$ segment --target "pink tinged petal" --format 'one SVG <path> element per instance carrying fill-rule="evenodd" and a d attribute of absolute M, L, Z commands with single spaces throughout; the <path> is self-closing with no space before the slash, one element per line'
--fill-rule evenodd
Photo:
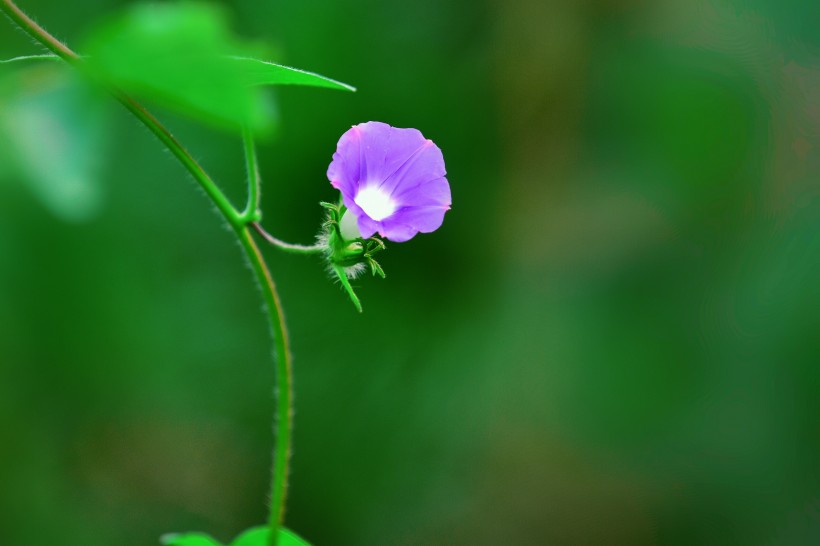
<path fill-rule="evenodd" d="M 358 165 L 352 167 L 349 160 L 343 153 L 338 152 L 333 155 L 333 160 L 328 169 L 327 176 L 331 182 L 332 186 L 341 191 L 343 195 L 354 195 L 357 187 L 357 179 L 349 174 L 354 168 L 358 173 Z"/>
<path fill-rule="evenodd" d="M 327 175 L 332 185 L 341 191 L 345 196 L 355 197 L 361 181 L 366 177 L 367 165 L 363 151 L 366 145 L 363 141 L 364 137 L 362 128 L 364 123 L 351 128 L 342 135 L 337 144 L 337 150 L 333 155 L 333 159 L 328 169 Z"/>

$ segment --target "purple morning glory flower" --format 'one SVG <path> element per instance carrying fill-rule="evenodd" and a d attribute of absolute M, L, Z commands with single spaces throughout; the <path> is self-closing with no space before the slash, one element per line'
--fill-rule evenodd
<path fill-rule="evenodd" d="M 356 226 L 362 238 L 372 237 L 376 232 L 395 243 L 407 241 L 420 232 L 425 233 L 432 232 L 440 227 L 445 213 L 451 207 L 451 195 L 441 150 L 416 129 L 395 128 L 381 122 L 368 122 L 354 126 L 340 137 L 327 174 L 332 185 L 341 191 L 344 204 L 348 211 L 342 220 L 343 230 L 351 212 L 355 216 Z"/>

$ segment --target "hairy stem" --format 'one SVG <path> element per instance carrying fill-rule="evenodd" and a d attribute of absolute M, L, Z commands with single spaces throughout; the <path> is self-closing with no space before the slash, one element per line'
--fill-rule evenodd
<path fill-rule="evenodd" d="M 257 222 L 254 222 L 250 224 L 267 242 L 276 247 L 287 252 L 299 254 L 318 254 L 324 252 L 325 248 L 323 245 L 304 245 L 288 243 L 277 238 L 269 233 Z"/>
<path fill-rule="evenodd" d="M 54 37 L 29 17 L 11 0 L 0 0 L 0 10 L 35 40 L 105 88 L 154 134 L 190 173 L 236 233 L 261 287 L 267 308 L 275 344 L 277 395 L 277 435 L 274 456 L 269 524 L 270 528 L 269 546 L 276 546 L 283 517 L 287 485 L 288 467 L 291 448 L 292 410 L 292 366 L 286 327 L 279 297 L 272 277 L 260 251 L 247 227 L 248 223 L 258 220 L 259 179 L 255 153 L 250 135 L 245 135 L 246 151 L 250 148 L 251 155 L 248 160 L 250 182 L 248 209 L 241 215 L 202 167 L 160 121 L 155 118 L 145 107 L 122 91 L 97 78 L 87 68 L 83 60 L 72 50 Z"/>
<path fill-rule="evenodd" d="M 287 489 L 288 467 L 291 450 L 292 426 L 293 411 L 292 406 L 292 360 L 282 307 L 274 282 L 262 255 L 247 227 L 243 226 L 237 233 L 255 274 L 260 283 L 274 336 L 276 364 L 277 388 L 277 415 L 273 473 L 271 487 L 271 502 L 269 520 L 270 529 L 269 546 L 276 546 L 279 527 L 283 520 Z"/>
<path fill-rule="evenodd" d="M 11 0 L 0 0 L 0 9 L 15 23 L 23 30 L 51 51 L 63 59 L 70 63 L 80 61 L 79 56 L 65 45 L 46 31 L 27 15 Z"/>

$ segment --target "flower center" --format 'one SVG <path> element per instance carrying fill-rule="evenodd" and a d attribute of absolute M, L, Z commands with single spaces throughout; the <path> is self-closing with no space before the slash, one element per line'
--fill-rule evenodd
<path fill-rule="evenodd" d="M 363 188 L 359 191 L 354 199 L 355 203 L 371 218 L 376 221 L 380 221 L 388 217 L 394 213 L 396 209 L 396 204 L 389 195 L 376 186 L 368 186 Z"/>

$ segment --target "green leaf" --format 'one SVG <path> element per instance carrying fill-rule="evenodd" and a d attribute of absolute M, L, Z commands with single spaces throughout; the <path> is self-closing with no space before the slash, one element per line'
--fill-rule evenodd
<path fill-rule="evenodd" d="M 162 4 L 133 4 L 119 16 L 96 27 L 87 38 L 84 49 L 89 66 L 103 78 L 130 93 L 153 100 L 167 107 L 216 124 L 236 128 L 246 125 L 256 130 L 270 129 L 270 124 L 261 95 L 249 88 L 239 64 L 225 57 L 231 55 L 245 56 L 257 53 L 259 48 L 242 42 L 229 31 L 225 9 L 214 4 L 183 2 Z"/>
<path fill-rule="evenodd" d="M 253 58 L 233 57 L 232 59 L 240 64 L 251 85 L 297 85 L 321 87 L 351 91 L 356 91 L 355 87 L 312 72 L 286 66 Z"/>
<path fill-rule="evenodd" d="M 268 535 L 270 535 L 268 527 L 256 527 L 246 531 L 238 536 L 229 546 L 267 546 Z M 280 539 L 280 544 L 282 544 L 281 537 Z"/>
<path fill-rule="evenodd" d="M 269 527 L 255 527 L 244 532 L 233 541 L 230 546 L 267 546 L 269 534 Z M 279 535 L 278 546 L 310 546 L 310 544 L 288 529 L 280 528 Z"/>
<path fill-rule="evenodd" d="M 214 539 L 207 535 L 202 533 L 187 533 L 185 534 L 171 534 L 163 535 L 160 539 L 160 543 L 164 546 L 224 546 Z"/>
<path fill-rule="evenodd" d="M 222 544 L 206 534 L 200 533 L 186 533 L 184 534 L 168 534 L 161 537 L 160 542 L 165 546 L 222 546 Z M 268 546 L 269 528 L 265 526 L 260 526 L 249 529 L 238 536 L 229 546 Z M 310 544 L 294 533 L 284 528 L 280 528 L 279 535 L 278 546 L 310 546 Z"/>
<path fill-rule="evenodd" d="M 41 54 L 39 55 L 32 55 L 20 56 L 4 60 L 0 60 L 0 64 L 9 64 L 37 60 L 61 60 L 57 55 L 49 54 Z"/>
<path fill-rule="evenodd" d="M 308 85 L 351 90 L 350 86 L 315 74 L 258 60 L 265 55 L 264 47 L 235 36 L 230 29 L 225 9 L 220 5 L 190 2 L 134 4 L 119 16 L 95 28 L 89 35 L 82 51 L 89 66 L 101 78 L 138 97 L 150 99 L 168 108 L 213 124 L 234 130 L 247 127 L 257 134 L 270 131 L 274 126 L 275 112 L 268 103 L 261 85 Z"/>
<path fill-rule="evenodd" d="M 29 185 L 32 192 L 51 213 L 65 221 L 78 222 L 88 221 L 100 212 L 104 203 L 105 189 L 101 179 L 104 158 L 108 117 L 107 99 L 98 95 L 63 66 L 49 63 L 11 72 L 0 81 L 0 136 L 10 169 Z"/>

